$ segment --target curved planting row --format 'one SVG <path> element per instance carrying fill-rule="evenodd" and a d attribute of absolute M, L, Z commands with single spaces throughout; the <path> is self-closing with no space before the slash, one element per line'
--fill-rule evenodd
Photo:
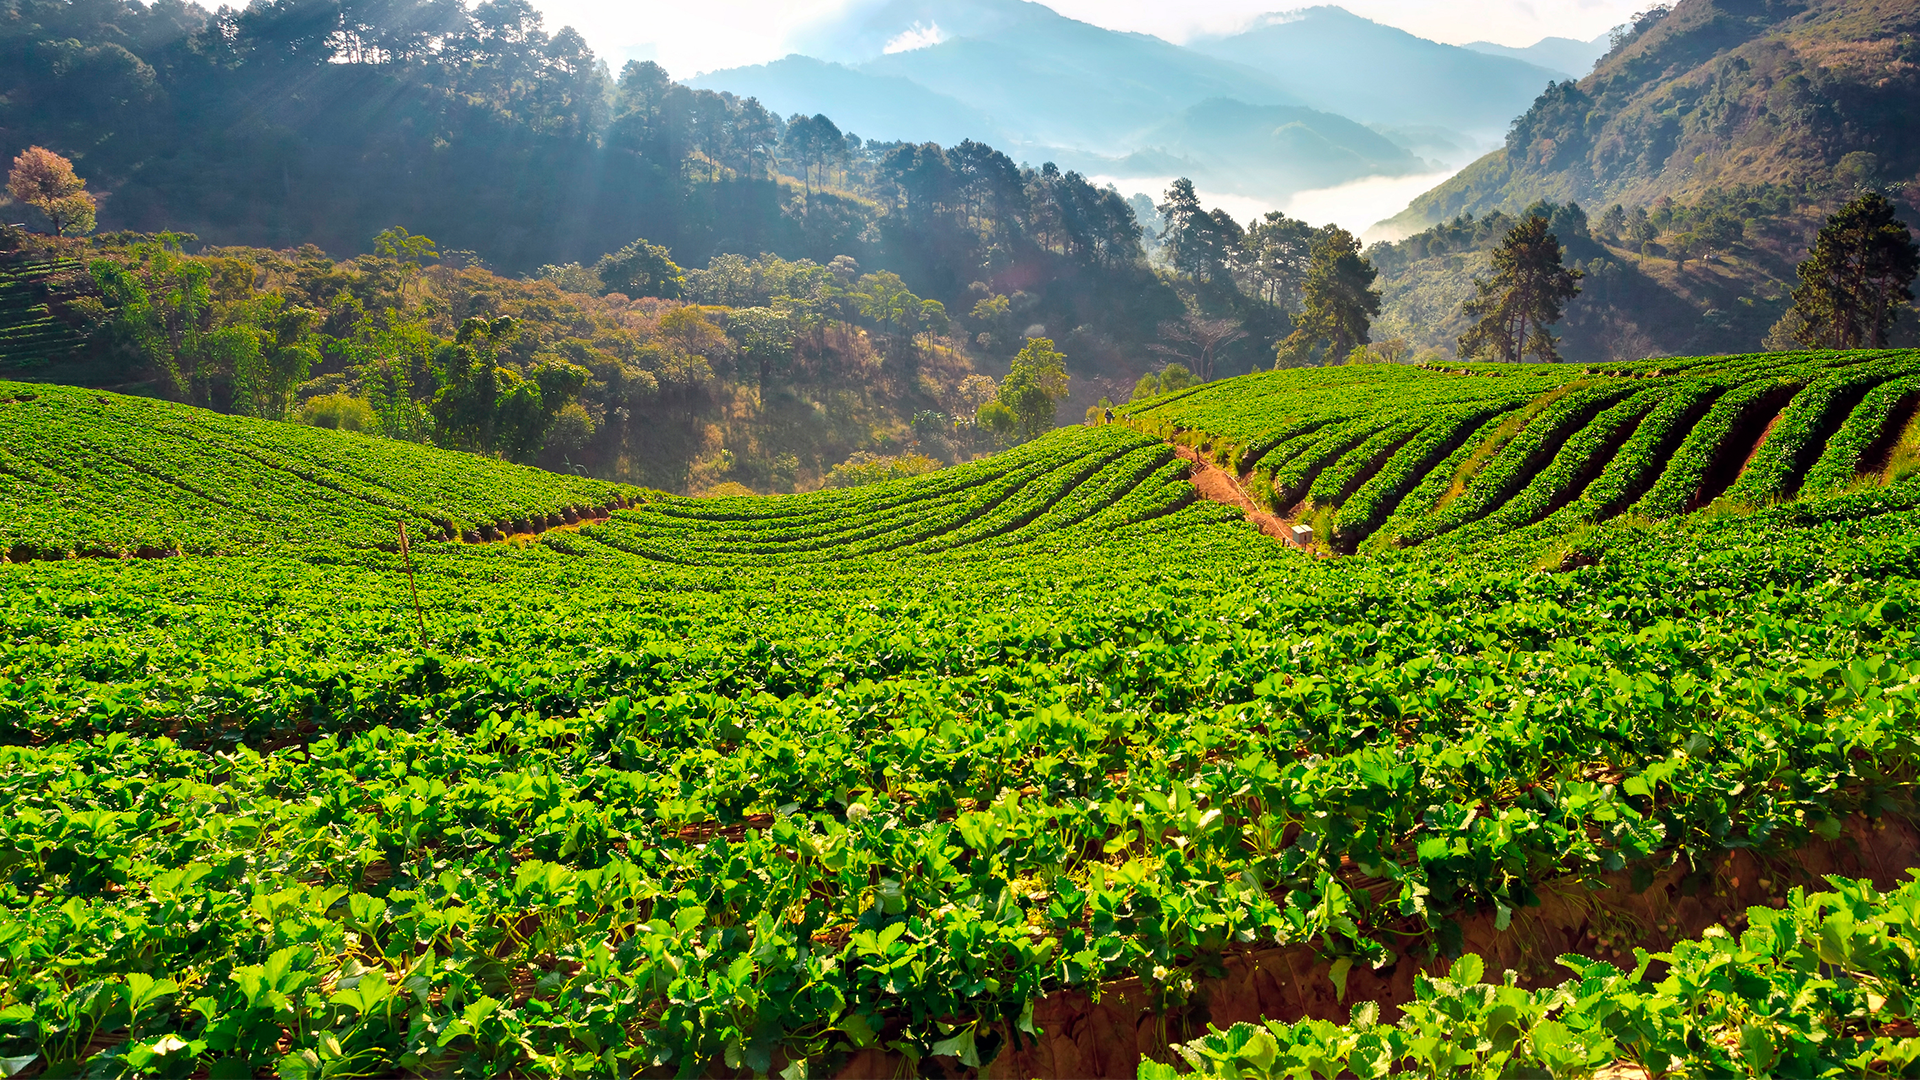
<path fill-rule="evenodd" d="M 1920 398 L 1920 375 L 1903 375 L 1874 385 L 1847 416 L 1841 426 L 1827 442 L 1814 466 L 1809 469 L 1801 489 L 1802 495 L 1815 496 L 1839 493 L 1854 483 L 1862 472 L 1876 465 L 1872 458 L 1876 450 L 1883 450 L 1900 438 L 1914 413 L 1914 405 Z"/>
<path fill-rule="evenodd" d="M 1587 366 L 1466 365 L 1442 370 L 1366 364 L 1311 372 L 1283 371 L 1231 380 L 1130 411 L 1128 421 L 1146 432 L 1185 432 L 1179 439 L 1211 447 L 1216 459 L 1257 462 L 1246 481 L 1256 499 L 1283 513 L 1300 501 L 1319 516 L 1331 513 L 1331 546 L 1340 551 L 1444 542 L 1456 546 L 1482 544 L 1549 521 L 1577 527 L 1627 512 L 1659 520 L 1723 500 L 1728 506 L 1759 507 L 1800 495 L 1811 497 L 1844 491 L 1899 440 L 1919 394 L 1920 352 L 1882 351 L 1769 354 Z"/>
<path fill-rule="evenodd" d="M 537 531 L 551 523 L 601 515 L 610 507 L 629 505 L 649 493 L 623 485 L 555 474 L 472 455 L 450 455 L 405 442 L 223 415 L 179 405 L 70 388 L 0 383 L 0 551 L 15 561 L 89 555 L 220 553 L 328 544 L 368 547 L 393 545 L 402 520 L 415 539 L 484 539 L 500 533 Z"/>
<path fill-rule="evenodd" d="M 1524 488 L 1491 513 L 1461 529 L 1454 542 L 1467 543 L 1517 530 L 1543 519 L 1578 499 L 1612 462 L 1624 444 L 1666 391 L 1660 388 L 1638 392 L 1604 410 L 1562 443 L 1561 448 Z"/>
<path fill-rule="evenodd" d="M 1354 544 L 1370 535 L 1423 477 L 1436 470 L 1436 466 L 1468 447 L 1469 437 L 1485 424 L 1497 422 L 1503 411 L 1497 407 L 1461 408 L 1442 414 L 1400 447 L 1381 468 L 1342 503 L 1334 523 L 1336 538 L 1343 546 Z M 1429 508 L 1438 497 L 1437 491 L 1426 503 Z"/>
<path fill-rule="evenodd" d="M 1568 437 L 1586 425 L 1598 412 L 1632 391 L 1630 387 L 1615 384 L 1580 389 L 1564 394 L 1530 420 L 1466 482 L 1465 490 L 1445 501 L 1426 518 L 1402 534 L 1403 542 L 1418 543 L 1475 521 L 1499 508 L 1552 459 Z"/>
<path fill-rule="evenodd" d="M 984 544 L 1020 544 L 1081 527 L 1097 519 L 1122 528 L 1107 511 L 1125 505 L 1124 519 L 1146 519 L 1185 501 L 1191 489 L 1154 483 L 1149 506 L 1137 506 L 1140 489 L 1176 460 L 1166 444 L 1122 427 L 1059 432 L 991 459 L 920 477 L 837 492 L 785 497 L 663 501 L 586 530 L 588 538 L 616 549 L 665 562 L 696 565 L 775 558 L 842 560 L 889 554 L 925 554 Z"/>

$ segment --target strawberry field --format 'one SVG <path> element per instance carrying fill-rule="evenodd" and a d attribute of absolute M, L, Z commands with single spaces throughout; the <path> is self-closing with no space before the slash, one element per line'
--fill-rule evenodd
<path fill-rule="evenodd" d="M 16 486 L 2 493 L 10 543 L 113 553 L 164 541 L 179 557 L 34 559 L 0 576 L 0 1074 L 152 1076 L 1090 1074 L 1056 1015 L 1068 999 L 1144 1000 L 1160 1040 L 1125 1068 L 1232 1075 L 1588 1073 L 1621 1060 L 1680 1074 L 1904 1074 L 1914 1066 L 1915 896 L 1896 865 L 1871 867 L 1884 889 L 1803 869 L 1862 829 L 1910 819 L 1920 758 L 1920 490 L 1871 475 L 1913 367 L 1910 356 L 1841 354 L 1666 363 L 1667 371 L 1449 373 L 1347 368 L 1248 377 L 1202 387 L 1106 429 L 1060 431 L 1000 456 L 915 479 L 802 496 L 652 502 L 518 545 L 425 541 L 411 552 L 419 610 L 383 522 L 497 523 L 641 494 L 429 450 L 91 396 L 0 432 L 0 470 L 15 479 L 72 446 L 59 497 L 99 508 L 83 540 Z M 1156 424 L 1265 482 L 1382 536 L 1352 558 L 1314 558 L 1261 537 L 1232 510 L 1198 498 Z M 1594 909 L 1574 953 L 1527 939 L 1533 913 L 1602 884 L 1711 898 L 1745 865 L 1765 866 L 1767 907 L 1721 911 L 1725 932 Z M 1311 959 L 1290 977 L 1335 994 L 1337 1010 L 1209 1031 L 1224 972 L 1277 948 Z M 204 506 L 278 507 L 309 485 L 289 462 L 371 511 L 313 511 L 299 536 Z M 1723 493 L 1760 493 L 1709 513 L 1623 513 L 1699 462 Z M 1505 976 L 1479 958 L 1482 929 L 1520 962 Z M 200 494 L 130 479 L 198 475 Z M 1360 1004 L 1397 975 L 1418 993 Z M 1731 476 L 1717 448 L 1751 430 Z"/>
<path fill-rule="evenodd" d="M 414 537 L 488 539 L 514 532 L 533 532 L 648 497 L 642 490 L 356 434 L 228 416 L 142 399 L 64 387 L 0 382 L 0 553 L 15 562 L 88 556 L 189 554 L 218 555 L 265 548 L 394 546 L 402 520 Z"/>
<path fill-rule="evenodd" d="M 1440 541 L 1444 547 L 1479 548 L 1515 534 L 1521 546 L 1623 517 L 1663 519 L 1715 505 L 1746 511 L 1793 499 L 1804 487 L 1826 495 L 1852 487 L 1860 472 L 1873 470 L 1910 417 L 1920 353 L 1882 352 L 1771 354 L 1588 367 L 1472 365 L 1449 371 L 1379 365 L 1278 372 L 1209 384 L 1127 410 L 1127 422 L 1141 430 L 1203 443 L 1272 509 L 1322 521 L 1334 550 L 1379 550 Z"/>

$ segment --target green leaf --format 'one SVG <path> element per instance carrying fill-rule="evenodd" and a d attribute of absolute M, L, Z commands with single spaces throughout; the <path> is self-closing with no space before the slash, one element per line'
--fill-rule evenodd
<path fill-rule="evenodd" d="M 1349 973 L 1354 966 L 1353 959 L 1346 957 L 1341 957 L 1330 964 L 1329 975 L 1337 990 L 1337 1000 L 1344 1001 Z"/>
<path fill-rule="evenodd" d="M 1477 954 L 1467 953 L 1457 958 L 1452 965 L 1448 976 L 1450 980 L 1463 986 L 1472 986 L 1480 983 L 1484 974 L 1484 963 Z"/>

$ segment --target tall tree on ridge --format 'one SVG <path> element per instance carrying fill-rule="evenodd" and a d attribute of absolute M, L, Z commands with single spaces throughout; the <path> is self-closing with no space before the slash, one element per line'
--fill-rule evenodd
<path fill-rule="evenodd" d="M 1797 341 L 1808 348 L 1884 347 L 1899 310 L 1914 300 L 1911 286 L 1920 267 L 1920 255 L 1907 224 L 1894 218 L 1894 204 L 1879 192 L 1870 192 L 1846 204 L 1821 228 L 1807 260 L 1797 267 L 1801 285 L 1793 290 L 1794 307 L 1787 318 L 1798 318 Z"/>
<path fill-rule="evenodd" d="M 1359 241 L 1348 231 L 1330 224 L 1316 236 L 1302 286 L 1302 312 L 1295 318 L 1293 331 L 1276 349 L 1276 367 L 1299 366 L 1315 362 L 1334 363 L 1343 359 L 1356 347 L 1370 343 L 1370 320 L 1379 312 L 1381 292 L 1372 286 L 1379 272 L 1361 252 Z"/>
<path fill-rule="evenodd" d="M 1559 362 L 1556 340 L 1546 328 L 1562 317 L 1565 303 L 1580 292 L 1577 282 L 1584 274 L 1563 266 L 1561 246 L 1546 217 L 1536 214 L 1528 217 L 1509 231 L 1501 246 L 1491 254 L 1495 273 L 1491 280 L 1475 280 L 1477 295 L 1466 302 L 1463 311 L 1478 320 L 1457 342 L 1462 357 L 1520 362 L 1530 354 L 1542 362 Z"/>

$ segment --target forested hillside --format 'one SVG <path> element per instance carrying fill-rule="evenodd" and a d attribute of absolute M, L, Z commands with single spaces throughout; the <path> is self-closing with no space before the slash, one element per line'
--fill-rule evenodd
<path fill-rule="evenodd" d="M 1778 346 L 1767 334 L 1789 306 L 1797 265 L 1829 212 L 1862 191 L 1886 191 L 1907 221 L 1920 220 L 1920 161 L 1910 135 L 1920 124 L 1920 67 L 1915 66 L 1920 5 L 1903 2 L 1730 4 L 1713 0 L 1684 0 L 1672 8 L 1655 7 L 1615 33 L 1611 50 L 1585 79 L 1554 86 L 1512 125 L 1505 146 L 1420 198 L 1386 226 L 1410 236 L 1369 250 L 1382 273 L 1381 337 L 1403 337 L 1415 348 L 1448 348 L 1466 326 L 1460 308 L 1507 228 L 1533 208 L 1547 211 L 1571 264 L 1587 274 L 1562 326 L 1567 360 L 1595 362 Z M 1914 342 L 1920 332 L 1910 317 L 1896 327 L 1897 341 Z"/>
<path fill-rule="evenodd" d="M 965 309 L 973 281 L 1034 296 L 1045 308 L 1028 319 L 1060 337 L 1083 325 L 1126 340 L 1167 318 L 1167 296 L 1138 264 L 1139 231 L 1130 209 L 1070 173 L 1026 167 L 978 142 L 939 151 L 926 144 L 865 142 L 824 118 L 778 117 L 753 100 L 676 85 L 656 64 L 629 64 L 616 75 L 568 28 L 550 34 L 527 3 L 362 5 L 276 0 L 211 14 L 191 4 L 23 0 L 0 9 L 0 155 L 41 145 L 70 157 L 101 200 L 100 228 L 191 233 L 207 244 L 282 248 L 313 244 L 337 258 L 368 251 L 375 235 L 396 223 L 512 275 L 596 258 L 639 236 L 666 247 L 680 265 L 701 266 L 715 253 L 810 258 L 824 265 L 839 256 L 901 273 L 916 292 Z"/>
<path fill-rule="evenodd" d="M 1619 203 L 1648 208 L 1664 199 L 1693 202 L 1711 193 L 1743 187 L 1785 188 L 1799 203 L 1833 201 L 1860 185 L 1891 188 L 1910 205 L 1920 200 L 1920 151 L 1910 134 L 1920 126 L 1920 5 L 1908 0 L 1680 0 L 1675 6 L 1655 6 L 1617 33 L 1614 46 L 1585 78 L 1552 86 L 1512 126 L 1504 146 L 1415 202 L 1394 224 L 1415 230 L 1467 212 L 1515 211 L 1537 199 L 1579 202 L 1591 209 Z"/>
<path fill-rule="evenodd" d="M 1661 356 L 1743 352 L 1759 347 L 1791 347 L 1793 342 L 1769 334 L 1792 304 L 1796 270 L 1823 219 L 1791 188 L 1758 186 L 1706 192 L 1696 199 L 1663 200 L 1651 208 L 1615 206 L 1589 214 L 1576 203 L 1536 202 L 1513 215 L 1496 209 L 1476 217 L 1469 213 L 1398 242 L 1372 245 L 1367 254 L 1381 271 L 1382 304 L 1375 339 L 1406 342 L 1410 353 L 1451 350 L 1471 322 L 1462 305 L 1475 294 L 1474 278 L 1489 276 L 1489 255 L 1518 220 L 1536 212 L 1548 217 L 1567 264 L 1584 272 L 1579 295 L 1567 305 L 1565 321 L 1556 327 L 1562 357 L 1576 363 L 1614 362 Z M 1907 314 L 1894 324 L 1894 344 L 1920 344 L 1920 323 Z"/>

